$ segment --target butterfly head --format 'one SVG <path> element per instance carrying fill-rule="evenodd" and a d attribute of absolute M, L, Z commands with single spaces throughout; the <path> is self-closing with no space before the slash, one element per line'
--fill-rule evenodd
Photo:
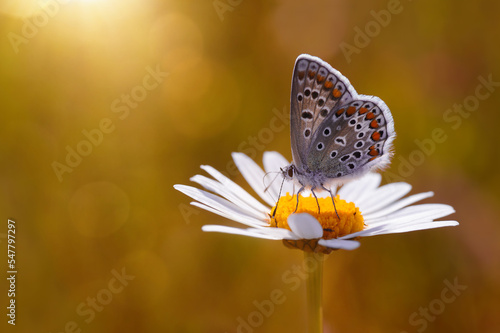
<path fill-rule="evenodd" d="M 306 168 L 302 168 L 293 163 L 281 169 L 282 177 L 283 175 L 284 180 L 290 181 L 294 181 L 298 185 L 304 188 L 321 188 L 326 179 L 323 173 L 319 172 L 315 173 Z"/>
<path fill-rule="evenodd" d="M 281 168 L 281 171 L 284 179 L 289 180 L 293 180 L 297 172 L 296 166 L 293 164 L 291 164 L 283 168 Z"/>

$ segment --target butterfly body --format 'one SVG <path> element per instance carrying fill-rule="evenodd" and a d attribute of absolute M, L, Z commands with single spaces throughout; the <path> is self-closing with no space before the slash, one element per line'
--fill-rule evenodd
<path fill-rule="evenodd" d="M 375 96 L 359 95 L 346 77 L 319 58 L 304 54 L 297 57 L 292 78 L 291 99 L 291 142 L 293 162 L 281 170 L 285 179 L 296 181 L 301 187 L 299 192 L 305 188 L 318 189 L 334 184 L 338 185 L 371 171 L 385 167 L 390 161 L 392 154 L 392 143 L 395 137 L 394 124 L 389 108 L 382 100 Z"/>

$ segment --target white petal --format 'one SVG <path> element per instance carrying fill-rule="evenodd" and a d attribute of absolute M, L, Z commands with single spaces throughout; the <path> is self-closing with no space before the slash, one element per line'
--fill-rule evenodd
<path fill-rule="evenodd" d="M 183 185 L 174 185 L 174 188 L 196 200 L 219 211 L 224 212 L 230 214 L 234 214 L 243 215 L 249 218 L 253 218 L 253 217 L 237 206 L 229 201 L 211 193 L 199 189 L 194 187 Z"/>
<path fill-rule="evenodd" d="M 413 231 L 429 229 L 438 228 L 442 227 L 455 226 L 459 225 L 460 224 L 456 221 L 431 221 L 429 222 L 421 223 L 404 226 L 400 228 L 390 230 L 390 231 L 386 233 L 400 233 Z"/>
<path fill-rule="evenodd" d="M 198 207 L 218 215 L 223 217 L 246 225 L 252 227 L 262 226 L 266 226 L 270 225 L 267 222 L 252 218 L 246 215 L 235 212 L 227 211 L 221 211 L 209 206 L 202 203 L 196 202 L 191 202 L 191 205 Z"/>
<path fill-rule="evenodd" d="M 402 208 L 419 201 L 429 197 L 431 197 L 435 194 L 432 192 L 426 192 L 424 193 L 416 194 L 406 198 L 404 198 L 390 205 L 370 214 L 363 214 L 365 221 L 385 216 L 394 212 Z"/>
<path fill-rule="evenodd" d="M 367 229 L 365 233 L 361 236 L 365 237 L 377 235 L 398 233 L 402 233 L 407 232 L 421 230 L 437 228 L 441 227 L 456 226 L 459 224 L 457 221 L 414 221 L 399 225 L 382 225 L 372 229 Z"/>
<path fill-rule="evenodd" d="M 358 198 L 368 194 L 380 184 L 381 179 L 381 175 L 377 173 L 369 173 L 361 178 L 353 180 L 345 184 L 338 192 L 340 198 L 345 200 L 348 202 L 353 202 L 357 203 Z M 363 194 L 365 190 L 368 193 Z"/>
<path fill-rule="evenodd" d="M 255 210 L 243 200 L 239 197 L 234 194 L 226 187 L 222 184 L 212 179 L 200 175 L 196 175 L 192 177 L 191 176 L 190 180 L 199 184 L 208 190 L 214 192 L 219 195 L 225 198 L 231 202 L 235 204 L 243 210 L 249 215 L 254 217 L 258 219 L 265 219 L 269 210 L 264 212 Z"/>
<path fill-rule="evenodd" d="M 307 213 L 300 213 L 298 214 L 293 214 L 289 216 L 287 222 L 293 233 L 303 239 L 314 239 L 319 238 L 323 236 L 323 230 L 321 225 L 314 217 Z"/>
<path fill-rule="evenodd" d="M 422 204 L 420 205 L 410 206 L 402 209 L 387 216 L 371 220 L 369 224 L 372 226 L 382 224 L 401 224 L 417 220 L 434 220 L 451 214 L 456 211 L 451 206 L 443 204 Z"/>
<path fill-rule="evenodd" d="M 362 214 L 368 214 L 376 211 L 391 204 L 395 201 L 401 198 L 410 192 L 412 188 L 410 184 L 402 182 L 397 183 L 393 183 L 382 186 L 372 193 L 371 199 L 365 201 L 364 207 L 359 206 Z"/>
<path fill-rule="evenodd" d="M 265 206 L 257 200 L 251 195 L 237 184 L 212 167 L 207 165 L 203 165 L 200 167 L 221 183 L 237 196 L 243 200 L 249 205 L 259 211 L 265 212 L 270 210 L 270 208 Z"/>
<path fill-rule="evenodd" d="M 371 235 L 375 232 L 379 231 L 380 230 L 384 230 L 384 226 L 378 226 L 372 227 L 370 228 L 369 226 L 364 229 L 360 231 L 356 232 L 337 238 L 338 239 L 342 240 L 345 239 L 351 239 L 357 237 L 363 237 Z"/>
<path fill-rule="evenodd" d="M 259 229 L 265 229 L 265 233 L 271 235 L 273 235 L 280 238 L 281 239 L 291 239 L 295 240 L 298 239 L 302 239 L 297 235 L 295 234 L 291 231 L 287 229 L 282 228 L 268 227 L 264 227 L 266 228 L 259 227 Z"/>
<path fill-rule="evenodd" d="M 323 239 L 320 239 L 318 243 L 320 245 L 331 248 L 338 249 L 353 250 L 359 247 L 360 245 L 361 244 L 357 241 L 350 240 L 332 239 L 327 240 Z"/>
<path fill-rule="evenodd" d="M 363 177 L 362 182 L 358 182 L 358 191 L 351 194 L 354 198 L 355 195 L 356 197 L 355 201 L 356 205 L 361 204 L 366 200 L 371 198 L 374 191 L 380 186 L 381 178 L 380 174 L 376 173 L 369 173 Z"/>
<path fill-rule="evenodd" d="M 279 153 L 274 151 L 265 151 L 263 157 L 263 162 L 266 172 L 280 172 L 282 167 L 283 168 L 289 165 L 290 163 L 288 160 Z"/>
<path fill-rule="evenodd" d="M 246 229 L 243 229 L 225 226 L 215 225 L 206 225 L 202 227 L 202 231 L 209 232 L 218 232 L 232 234 L 247 236 L 259 238 L 268 239 L 279 240 L 284 238 L 271 234 L 267 234 L 259 232 L 255 229 L 250 228 Z"/>
<path fill-rule="evenodd" d="M 253 160 L 243 153 L 233 152 L 232 155 L 234 161 L 239 170 L 245 179 L 256 193 L 267 203 L 273 207 L 277 199 L 272 197 L 269 193 L 265 191 L 265 186 L 263 182 L 265 174 L 263 171 Z"/>

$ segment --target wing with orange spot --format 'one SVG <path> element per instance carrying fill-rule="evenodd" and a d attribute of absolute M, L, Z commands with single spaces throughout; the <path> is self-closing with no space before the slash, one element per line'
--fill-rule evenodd
<path fill-rule="evenodd" d="M 307 156 L 308 168 L 312 171 L 318 171 L 329 179 L 356 176 L 387 165 L 392 154 L 392 142 L 395 137 L 394 126 L 392 116 L 386 104 L 379 97 L 359 95 L 353 101 L 339 107 L 329 114 L 319 126 L 312 138 L 311 146 Z"/>
<path fill-rule="evenodd" d="M 307 164 L 307 156 L 311 146 L 313 136 L 320 125 L 336 107 L 351 102 L 357 94 L 347 79 L 342 74 L 320 59 L 312 56 L 303 54 L 298 57 L 296 61 L 292 77 L 291 100 L 291 141 L 293 161 L 297 167 L 301 168 Z"/>

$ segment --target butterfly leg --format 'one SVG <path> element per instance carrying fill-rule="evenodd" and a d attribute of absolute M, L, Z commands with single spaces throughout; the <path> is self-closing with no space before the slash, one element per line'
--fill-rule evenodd
<path fill-rule="evenodd" d="M 299 194 L 303 191 L 305 187 L 303 186 L 302 186 L 297 193 L 297 201 L 296 208 L 294 212 L 295 213 L 297 211 L 299 203 Z"/>
<path fill-rule="evenodd" d="M 281 194 L 283 186 L 285 179 L 284 177 L 282 183 L 283 184 L 281 184 L 279 193 L 275 208 L 273 212 L 272 216 L 274 219 L 278 206 L 281 196 Z M 267 188 L 266 189 L 267 191 Z"/>
<path fill-rule="evenodd" d="M 320 207 L 318 199 L 314 191 L 315 187 L 313 187 L 312 189 L 311 187 L 311 191 L 316 200 L 318 208 L 318 214 L 320 214 Z"/>
<path fill-rule="evenodd" d="M 336 214 L 340 221 L 340 217 L 336 209 L 336 207 L 333 196 L 331 189 L 326 188 L 323 184 L 321 185 L 323 189 L 330 193 L 330 194 L 332 201 L 335 211 Z"/>

